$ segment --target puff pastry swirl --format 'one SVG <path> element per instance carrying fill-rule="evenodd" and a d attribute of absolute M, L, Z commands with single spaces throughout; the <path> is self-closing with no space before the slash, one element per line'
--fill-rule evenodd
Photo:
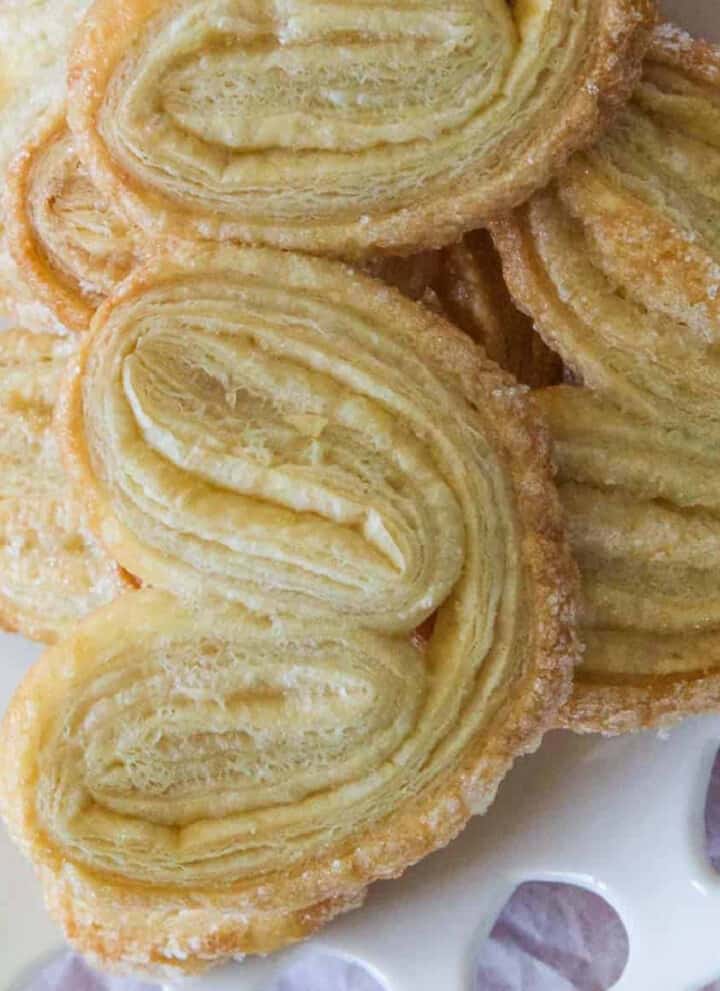
<path fill-rule="evenodd" d="M 65 328 L 77 331 L 86 330 L 97 306 L 137 263 L 140 254 L 131 228 L 93 184 L 77 155 L 73 138 L 67 128 L 64 111 L 47 116 L 32 137 L 24 143 L 9 166 L 5 196 L 6 238 L 19 274 L 27 286 Z"/>
<path fill-rule="evenodd" d="M 10 828 L 40 869 L 48 899 L 75 944 L 104 964 L 157 973 L 195 970 L 225 954 L 266 951 L 308 933 L 335 912 L 357 904 L 368 881 L 395 874 L 457 833 L 472 811 L 484 810 L 514 756 L 535 746 L 569 689 L 570 668 L 576 656 L 573 620 L 576 570 L 566 547 L 542 429 L 523 391 L 452 327 L 384 286 L 335 264 L 276 252 L 188 247 L 138 270 L 99 310 L 64 399 L 63 428 L 76 482 L 104 539 L 117 558 L 160 589 L 131 593 L 91 619 L 46 658 L 22 689 L 5 724 L 1 791 Z"/>
<path fill-rule="evenodd" d="M 92 538 L 70 494 L 52 426 L 53 408 L 71 350 L 68 343 L 54 336 L 23 331 L 0 332 L 0 625 L 34 639 L 51 641 L 65 635 L 75 621 L 120 593 L 127 586 L 117 567 Z"/>
<path fill-rule="evenodd" d="M 556 183 L 513 214 L 492 226 L 510 288 L 518 303 L 531 314 L 541 334 L 585 384 L 603 393 L 622 409 L 713 439 L 720 428 L 720 357 L 717 346 L 720 311 L 720 189 L 716 178 L 720 167 L 720 51 L 665 24 L 656 30 L 642 81 L 633 98 L 595 149 L 575 156 Z"/>
<path fill-rule="evenodd" d="M 0 5 L 0 41 L 2 45 L 2 63 L 0 67 L 0 186 L 4 185 L 4 177 L 9 163 L 50 108 L 56 107 L 64 102 L 67 51 L 73 31 L 89 5 L 89 0 L 4 0 Z M 55 316 L 40 302 L 17 270 L 4 239 L 4 218 L 0 224 L 0 312 L 8 313 L 24 326 L 57 332 L 63 329 Z"/>
<path fill-rule="evenodd" d="M 573 696 L 561 714 L 562 724 L 579 731 L 615 733 L 661 724 L 692 713 L 715 710 L 720 703 L 720 594 L 717 577 L 720 561 L 720 491 L 717 484 L 720 462 L 717 450 L 680 431 L 629 416 L 587 390 L 562 386 L 535 393 L 553 435 L 559 469 L 558 483 L 569 526 L 571 542 L 582 576 L 581 638 L 586 642 L 582 662 L 576 670 Z"/>
<path fill-rule="evenodd" d="M 575 156 L 553 186 L 492 227 L 511 291 L 567 365 L 602 398 L 561 391 L 544 400 L 553 428 L 562 432 L 559 452 L 564 492 L 585 584 L 587 654 L 565 720 L 577 728 L 620 731 L 717 706 L 717 452 L 720 435 L 720 361 L 717 350 L 720 273 L 720 192 L 716 178 L 720 164 L 720 51 L 666 24 L 656 30 L 638 91 L 596 148 Z"/>
<path fill-rule="evenodd" d="M 263 0 L 98 0 L 86 19 L 71 61 L 69 118 L 82 154 L 99 186 L 147 231 L 235 240 L 354 257 L 378 247 L 403 252 L 445 244 L 498 210 L 512 207 L 542 185 L 571 151 L 593 139 L 606 112 L 623 100 L 636 79 L 653 7 L 649 0 L 550 0 L 542 5 L 489 0 L 425 0 L 418 4 L 296 1 L 280 5 Z"/>

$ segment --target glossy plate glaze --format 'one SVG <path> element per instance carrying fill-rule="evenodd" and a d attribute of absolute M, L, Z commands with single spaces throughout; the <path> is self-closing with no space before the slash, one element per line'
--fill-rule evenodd
<path fill-rule="evenodd" d="M 720 744 L 719 716 L 692 720 L 666 734 L 649 733 L 612 740 L 551 733 L 539 753 L 518 763 L 488 815 L 474 821 L 456 842 L 408 872 L 400 881 L 375 885 L 364 908 L 336 921 L 311 942 L 312 947 L 360 962 L 390 991 L 471 991 L 478 949 L 516 885 L 529 880 L 560 880 L 590 888 L 604 897 L 618 912 L 629 934 L 629 962 L 615 988 L 619 991 L 698 991 L 720 976 L 720 876 L 712 870 L 704 846 L 703 803 L 713 761 Z M 19 987 L 25 974 L 63 946 L 62 937 L 47 916 L 32 872 L 0 827 L 0 991 Z M 306 950 L 299 948 L 269 958 L 233 964 L 182 986 L 190 991 L 268 991 L 274 978 Z M 0 635 L 0 705 L 2 709 L 40 649 L 16 637 Z M 720 9 L 715 0 L 665 0 L 664 11 L 691 30 L 720 40 Z"/>

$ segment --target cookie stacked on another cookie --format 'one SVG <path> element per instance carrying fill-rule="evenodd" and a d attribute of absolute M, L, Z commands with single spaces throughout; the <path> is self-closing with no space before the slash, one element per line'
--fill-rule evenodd
<path fill-rule="evenodd" d="M 639 87 L 606 135 L 592 149 L 576 155 L 553 184 L 492 228 L 511 291 L 544 337 L 597 399 L 580 397 L 565 389 L 539 397 L 557 437 L 561 488 L 571 520 L 571 532 L 584 577 L 583 629 L 588 648 L 576 675 L 576 690 L 562 720 L 576 729 L 612 732 L 652 725 L 718 706 L 720 580 L 715 549 L 720 521 L 717 503 L 720 430 L 720 213 L 720 51 L 665 24 L 656 30 Z"/>
<path fill-rule="evenodd" d="M 330 916 L 358 904 L 369 881 L 395 874 L 455 836 L 473 812 L 483 812 L 515 757 L 536 747 L 568 692 L 577 650 L 574 628 L 576 572 L 563 532 L 544 430 L 524 391 L 457 329 L 385 286 L 333 262 L 264 250 L 191 245 L 139 268 L 101 307 L 67 383 L 58 421 L 78 501 L 111 554 L 150 588 L 130 593 L 84 622 L 31 673 L 6 718 L 2 746 L 2 800 L 10 830 L 41 871 L 47 899 L 80 948 L 101 964 L 160 974 L 197 971 L 222 954 L 270 951 L 313 930 Z"/>
<path fill-rule="evenodd" d="M 2 726 L 0 800 L 12 834 L 37 867 L 49 906 L 78 948 L 101 965 L 165 978 L 199 971 L 227 955 L 270 951 L 302 937 L 360 901 L 372 880 L 393 876 L 447 841 L 489 804 L 507 769 L 554 725 L 618 732 L 716 705 L 717 428 L 717 153 L 720 118 L 718 53 L 663 26 L 651 37 L 655 11 L 649 0 L 550 0 L 542 5 L 489 0 L 411 3 L 113 0 L 58 5 L 9 1 L 0 11 L 0 33 L 18 43 L 0 94 L 0 157 L 4 172 L 2 284 L 7 307 L 52 335 L 5 335 L 12 362 L 0 367 L 0 420 L 12 469 L 0 485 L 11 586 L 0 588 L 0 614 L 29 634 L 59 639 L 25 680 Z M 32 103 L 18 101 L 29 63 L 43 58 Z"/>

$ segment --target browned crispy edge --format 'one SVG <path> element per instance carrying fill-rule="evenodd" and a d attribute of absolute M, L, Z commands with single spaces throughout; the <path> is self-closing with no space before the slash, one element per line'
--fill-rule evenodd
<path fill-rule="evenodd" d="M 238 221 L 225 221 L 205 213 L 196 214 L 188 207 L 172 217 L 178 207 L 158 192 L 145 189 L 116 162 L 101 135 L 98 122 L 106 86 L 127 50 L 128 41 L 138 36 L 150 19 L 170 5 L 168 0 L 97 0 L 81 27 L 69 64 L 69 123 L 77 139 L 79 152 L 99 187 L 151 236 L 187 236 L 194 228 L 204 237 L 271 244 L 275 247 L 360 259 L 371 253 L 406 254 L 447 245 L 467 231 L 483 226 L 488 220 L 518 205 L 543 185 L 563 166 L 572 152 L 591 143 L 630 94 L 640 75 L 642 60 L 656 16 L 654 0 L 595 0 L 601 9 L 601 33 L 595 40 L 595 54 L 584 81 L 561 111 L 562 115 L 553 125 L 550 121 L 544 143 L 516 169 L 519 173 L 490 201 L 480 201 L 472 192 L 472 180 L 467 180 L 467 191 L 449 190 L 431 202 L 419 203 L 371 223 L 356 221 L 319 234 L 309 225 L 289 232 L 281 227 L 259 231 Z"/>
<path fill-rule="evenodd" d="M 18 151 L 7 169 L 4 202 L 5 218 L 5 234 L 8 246 L 20 276 L 28 288 L 55 316 L 61 324 L 69 330 L 80 332 L 87 330 L 94 310 L 78 291 L 73 291 L 67 280 L 61 279 L 44 252 L 33 225 L 28 206 L 33 170 L 38 157 L 46 147 L 60 137 L 66 128 L 64 110 L 47 115 L 35 132 Z"/>
<path fill-rule="evenodd" d="M 690 716 L 720 710 L 720 672 L 693 676 L 665 676 L 610 684 L 589 679 L 580 681 L 576 679 L 572 696 L 559 712 L 558 726 L 579 733 L 600 733 L 610 736 L 654 728 L 664 728 Z"/>
<path fill-rule="evenodd" d="M 614 683 L 582 678 L 581 667 L 576 673 L 573 695 L 560 712 L 559 726 L 581 733 L 597 732 L 612 735 L 666 725 L 686 717 L 720 709 L 720 672 L 689 676 L 667 676 Z M 504 275 L 516 303 L 534 319 L 536 327 L 550 347 L 560 352 L 567 367 L 579 373 L 572 354 L 564 347 L 563 336 L 557 329 L 562 326 L 564 303 L 558 299 L 535 251 L 534 242 L 525 222 L 524 211 L 520 209 L 493 222 L 491 232 L 502 258 Z M 656 26 L 647 56 L 660 63 L 681 69 L 695 80 L 720 87 L 720 47 L 701 40 L 692 39 L 687 33 L 666 22 Z"/>
<path fill-rule="evenodd" d="M 47 900 L 75 947 L 107 968 L 163 974 L 198 971 L 216 959 L 239 953 L 265 953 L 309 934 L 335 914 L 359 903 L 369 882 L 399 875 L 410 865 L 448 842 L 461 830 L 472 813 L 484 810 L 493 798 L 500 781 L 518 756 L 535 750 L 569 692 L 572 667 L 578 656 L 574 617 L 578 588 L 577 568 L 569 552 L 552 475 L 547 434 L 526 391 L 484 357 L 460 331 L 370 279 L 335 264 L 338 280 L 351 279 L 356 299 L 381 292 L 389 325 L 410 326 L 429 359 L 457 376 L 470 400 L 494 408 L 493 429 L 513 485 L 522 532 L 523 550 L 534 593 L 536 649 L 532 664 L 518 677 L 517 692 L 504 701 L 484 736 L 467 749 L 455 773 L 402 807 L 364 836 L 358 849 L 347 849 L 329 858 L 289 873 L 272 904 L 255 895 L 255 909 L 242 918 L 218 912 L 216 930 L 199 932 L 186 960 L 167 959 L 168 929 L 154 924 L 129 933 L 122 930 L 123 904 L 140 897 L 162 914 L 164 894 L 84 872 L 82 881 L 58 853 L 50 851 L 46 841 L 25 834 L 17 796 L 20 790 L 6 761 L 0 789 L 4 813 L 15 836 L 35 860 L 44 878 Z M 82 368 L 93 341 L 92 331 L 64 387 L 61 415 L 63 441 L 73 476 L 92 518 L 100 511 L 82 434 L 81 396 Z M 43 660 L 20 689 L 4 725 L 4 754 L 9 754 L 8 742 L 22 734 L 34 683 L 43 669 Z M 159 268 L 153 263 L 136 272 L 100 310 L 93 327 L 101 327 L 106 313 L 126 297 L 141 293 Z M 288 912 L 283 904 L 302 904 L 309 895 L 306 909 Z M 211 904 L 212 896 L 203 894 L 203 904 Z M 237 893 L 247 902 L 247 887 Z M 295 259 L 295 264 L 309 264 L 308 259 Z M 235 888 L 225 886 L 223 897 Z"/>

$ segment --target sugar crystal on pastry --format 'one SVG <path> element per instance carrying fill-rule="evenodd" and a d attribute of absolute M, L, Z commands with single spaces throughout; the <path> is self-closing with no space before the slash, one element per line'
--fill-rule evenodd
<path fill-rule="evenodd" d="M 720 50 L 663 25 L 655 32 L 637 91 L 596 146 L 573 157 L 552 185 L 491 226 L 512 294 L 568 368 L 597 398 L 561 390 L 542 400 L 556 428 L 562 424 L 557 454 L 571 526 L 585 581 L 584 625 L 588 648 L 573 702 L 565 711 L 565 721 L 580 729 L 616 732 L 717 708 L 716 605 L 717 448 L 720 437 L 720 363 L 717 352 L 720 272 L 720 185 Z"/>
<path fill-rule="evenodd" d="M 63 106 L 59 111 L 47 114 L 26 139 L 8 167 L 4 205 L 7 244 L 25 293 L 33 293 L 64 327 L 77 331 L 86 330 L 97 307 L 139 260 L 140 251 L 131 226 L 95 186 L 78 157 L 73 139 L 67 128 Z"/>
<path fill-rule="evenodd" d="M 4 724 L 0 796 L 11 832 L 38 868 L 48 904 L 74 944 L 102 966 L 166 976 L 196 972 L 224 956 L 267 952 L 301 938 L 341 911 L 357 906 L 372 880 L 392 877 L 455 836 L 473 812 L 484 812 L 514 757 L 536 747 L 570 689 L 570 669 L 577 656 L 573 623 L 576 581 L 550 473 L 547 439 L 524 390 L 451 325 L 387 287 L 335 263 L 270 250 L 178 246 L 139 269 L 100 307 L 67 382 L 59 420 L 70 475 L 91 525 L 117 560 L 152 587 L 130 593 L 92 616 L 46 656 L 23 684 Z"/>
<path fill-rule="evenodd" d="M 318 4 L 304 0 L 285 5 L 219 0 L 104 0 L 92 6 L 71 59 L 69 115 L 81 155 L 99 186 L 151 235 L 193 232 L 203 238 L 240 241 L 352 257 L 378 249 L 403 253 L 448 243 L 501 209 L 514 206 L 545 182 L 573 150 L 592 141 L 609 112 L 623 100 L 635 81 L 653 12 L 649 0 L 552 0 L 544 5 L 508 4 L 501 0 L 366 4 L 351 2 Z"/>
<path fill-rule="evenodd" d="M 48 111 L 64 103 L 66 59 L 73 31 L 89 5 L 89 0 L 5 0 L 0 6 L 0 39 L 3 55 L 0 67 L 0 177 L 4 178 L 8 164 Z M 16 268 L 2 234 L 3 220 L 0 216 L 0 312 L 8 312 L 24 325 L 57 332 L 62 330 L 62 324 L 37 298 L 35 293 L 28 289 Z"/>
<path fill-rule="evenodd" d="M 71 496 L 52 426 L 53 410 L 63 373 L 73 352 L 69 343 L 51 335 L 8 330 L 0 335 L 0 625 L 35 639 L 51 641 L 66 634 L 76 620 L 119 594 L 126 586 L 117 567 L 89 533 L 79 508 Z"/>
<path fill-rule="evenodd" d="M 576 670 L 573 695 L 561 713 L 562 724 L 580 731 L 614 733 L 670 723 L 685 715 L 717 709 L 720 699 L 720 592 L 717 575 L 720 559 L 720 496 L 717 483 L 719 463 L 716 451 L 678 430 L 627 415 L 588 390 L 562 386 L 535 393 L 555 440 L 559 490 L 568 523 L 571 542 L 582 576 L 581 636 L 585 645 L 582 662 Z"/>

